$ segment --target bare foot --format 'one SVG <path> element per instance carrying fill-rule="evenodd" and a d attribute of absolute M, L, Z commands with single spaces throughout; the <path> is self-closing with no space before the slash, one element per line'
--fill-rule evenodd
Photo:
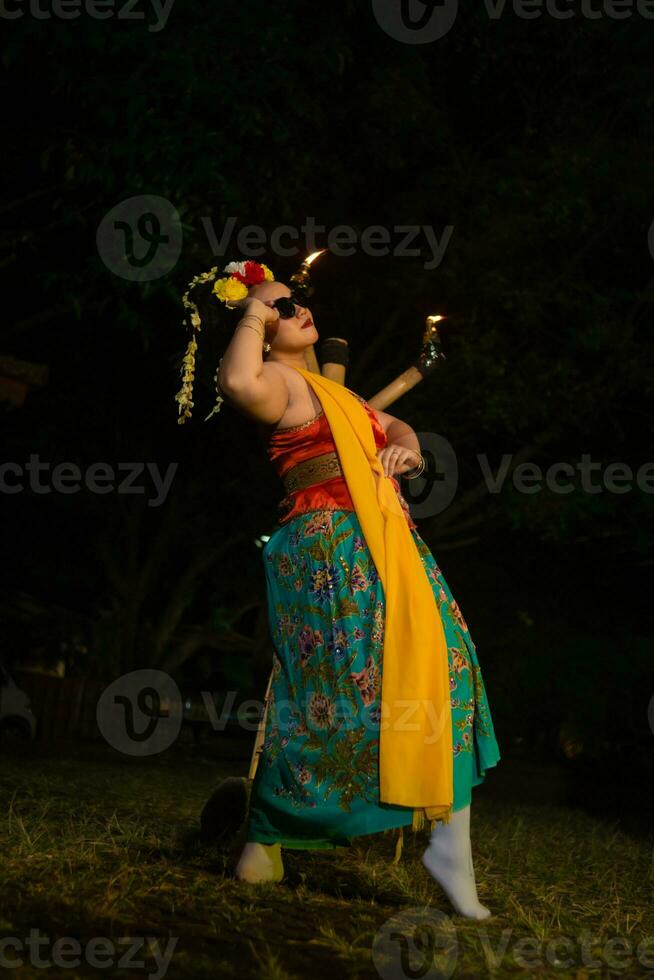
<path fill-rule="evenodd" d="M 284 872 L 281 854 L 281 847 L 279 843 L 268 845 L 255 842 L 247 842 L 235 868 L 235 876 L 239 879 L 250 883 L 277 882 L 283 880 Z"/>
<path fill-rule="evenodd" d="M 443 889 L 447 895 L 456 912 L 464 917 L 479 920 L 487 918 L 493 913 L 479 902 L 471 860 L 458 860 L 438 841 L 432 841 L 421 857 L 422 864 Z"/>
<path fill-rule="evenodd" d="M 479 902 L 476 886 L 470 838 L 470 806 L 452 811 L 449 822 L 438 822 L 430 836 L 430 842 L 421 859 L 423 865 L 433 878 L 441 885 L 457 913 L 467 918 L 482 920 L 492 915 L 491 911 Z"/>

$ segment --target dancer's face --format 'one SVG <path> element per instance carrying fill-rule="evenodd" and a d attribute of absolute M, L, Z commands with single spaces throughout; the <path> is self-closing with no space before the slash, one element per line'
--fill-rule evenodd
<path fill-rule="evenodd" d="M 271 343 L 271 350 L 267 358 L 274 360 L 276 355 L 297 354 L 316 342 L 318 338 L 318 332 L 313 322 L 311 311 L 303 305 L 296 304 L 295 316 L 287 319 L 280 318 L 273 323 L 266 324 L 266 339 Z M 283 283 L 275 281 L 262 283 L 250 288 L 248 295 L 257 299 L 273 308 L 274 301 L 282 297 L 290 298 L 292 294 L 291 289 Z"/>

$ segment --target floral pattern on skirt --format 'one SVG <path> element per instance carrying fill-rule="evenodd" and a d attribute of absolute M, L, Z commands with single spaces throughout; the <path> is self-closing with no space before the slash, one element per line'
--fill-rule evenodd
<path fill-rule="evenodd" d="M 384 627 L 384 591 L 354 511 L 324 510 L 304 513 L 276 528 L 263 549 L 270 628 L 274 646 L 273 671 L 263 745 L 251 791 L 246 840 L 300 848 L 327 848 L 351 844 L 352 837 L 412 824 L 413 809 L 380 802 L 378 760 Z M 443 624 L 448 651 L 453 734 L 454 810 L 470 805 L 472 786 L 482 783 L 487 769 L 497 764 L 500 755 L 476 650 L 463 616 L 431 552 L 415 528 L 411 530 L 432 586 Z"/>

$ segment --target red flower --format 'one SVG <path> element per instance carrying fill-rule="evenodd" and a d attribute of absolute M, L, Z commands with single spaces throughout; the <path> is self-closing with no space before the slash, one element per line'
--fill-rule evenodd
<path fill-rule="evenodd" d="M 245 271 L 244 275 L 237 271 L 232 273 L 233 277 L 248 287 L 253 286 L 265 281 L 265 273 L 261 264 L 250 260 L 244 263 Z"/>

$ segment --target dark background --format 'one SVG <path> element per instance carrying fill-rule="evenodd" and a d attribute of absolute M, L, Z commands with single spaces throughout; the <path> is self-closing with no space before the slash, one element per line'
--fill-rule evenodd
<path fill-rule="evenodd" d="M 462 4 L 454 27 L 434 44 L 404 45 L 381 31 L 369 3 L 206 3 L 177 0 L 162 31 L 148 31 L 155 15 L 142 4 L 143 20 L 37 18 L 29 13 L 6 24 L 1 78 L 5 131 L 1 187 L 5 460 L 24 466 L 32 453 L 48 464 L 145 461 L 178 466 L 165 504 L 149 508 L 152 484 L 143 474 L 144 494 L 36 493 L 30 488 L 2 495 L 2 656 L 11 668 L 65 662 L 67 673 L 110 679 L 140 666 L 164 667 L 189 691 L 208 680 L 262 697 L 269 667 L 259 535 L 270 533 L 281 490 L 252 424 L 228 406 L 204 425 L 213 401 L 212 375 L 233 323 L 204 292 L 193 420 L 180 427 L 175 399 L 186 341 L 181 296 L 192 275 L 241 257 L 233 238 L 224 255 L 213 256 L 200 218 L 210 217 L 219 233 L 230 215 L 242 226 L 302 226 L 310 215 L 321 225 L 385 226 L 416 224 L 454 229 L 441 266 L 427 271 L 421 257 L 323 256 L 315 270 L 312 307 L 321 336 L 344 336 L 351 346 L 348 386 L 369 398 L 415 359 L 426 313 L 451 314 L 444 340 L 447 357 L 432 376 L 388 409 L 418 430 L 439 433 L 453 443 L 459 466 L 459 487 L 452 507 L 418 523 L 468 621 L 480 657 L 501 752 L 541 756 L 598 776 L 599 790 L 640 791 L 651 766 L 653 496 L 634 485 L 625 493 L 585 493 L 577 476 L 570 494 L 486 491 L 477 456 L 484 453 L 495 470 L 506 452 L 541 465 L 590 457 L 601 469 L 617 461 L 635 469 L 652 460 L 652 318 L 654 263 L 647 236 L 654 217 L 654 124 L 651 63 L 654 22 L 641 17 L 589 19 L 574 3 L 572 19 L 522 19 L 509 8 L 492 20 L 482 4 Z M 98 227 L 111 208 L 136 195 L 159 195 L 181 215 L 184 247 L 172 270 L 149 282 L 130 282 L 108 269 L 95 244 Z M 7 357 L 37 366 L 22 404 L 14 397 Z M 300 241 L 298 257 L 259 255 L 283 281 L 307 252 Z"/>

